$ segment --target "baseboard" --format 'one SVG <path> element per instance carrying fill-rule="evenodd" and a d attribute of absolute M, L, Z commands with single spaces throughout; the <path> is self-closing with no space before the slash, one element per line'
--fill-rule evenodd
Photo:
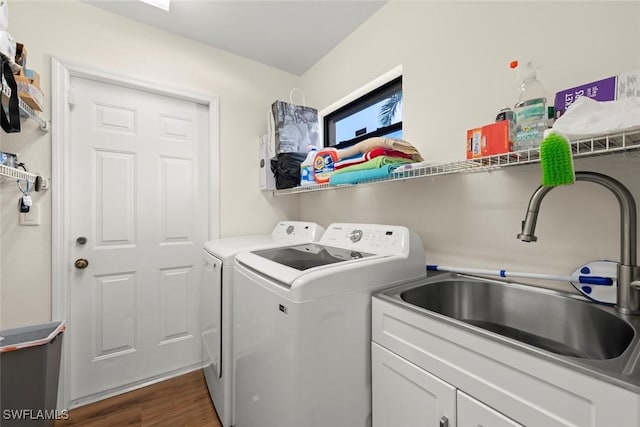
<path fill-rule="evenodd" d="M 69 409 L 73 409 L 79 407 L 112 397 L 132 391 L 151 385 L 201 369 L 207 364 L 204 363 L 199 363 L 175 370 L 156 376 L 138 381 L 122 386 L 74 400 L 70 401 Z"/>

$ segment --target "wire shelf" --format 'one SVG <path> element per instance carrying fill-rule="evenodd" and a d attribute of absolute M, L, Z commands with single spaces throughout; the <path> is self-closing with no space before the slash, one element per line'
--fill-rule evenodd
<path fill-rule="evenodd" d="M 37 122 L 43 131 L 49 131 L 49 124 L 47 120 L 43 118 L 40 114 L 35 111 L 27 104 L 20 98 L 18 99 L 20 112 L 21 116 L 25 117 L 30 118 Z M 2 84 L 2 94 L 9 98 L 11 95 L 11 89 L 5 84 L 3 79 Z"/>
<path fill-rule="evenodd" d="M 37 179 L 38 175 L 33 173 L 27 172 L 20 169 L 12 168 L 4 165 L 0 165 L 0 176 L 14 179 L 27 181 L 30 183 L 35 183 L 36 179 Z"/>
<path fill-rule="evenodd" d="M 328 184 L 313 185 L 280 190 L 273 190 L 273 195 L 285 195 L 357 186 L 371 183 L 401 181 L 410 179 L 458 173 L 464 173 L 484 171 L 511 166 L 536 163 L 540 161 L 540 155 L 538 147 L 525 150 L 517 151 L 468 160 L 421 166 L 407 171 L 392 173 L 389 177 L 367 181 L 357 184 L 332 185 Z M 640 149 L 640 129 L 637 130 L 582 138 L 571 141 L 571 147 L 574 158 L 594 156 Z"/>

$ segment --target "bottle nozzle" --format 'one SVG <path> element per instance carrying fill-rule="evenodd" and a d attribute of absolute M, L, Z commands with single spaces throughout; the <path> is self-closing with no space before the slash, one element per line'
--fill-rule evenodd
<path fill-rule="evenodd" d="M 521 67 L 518 60 L 512 60 L 509 65 L 511 69 L 517 69 L 518 73 L 517 80 L 520 81 L 528 80 L 532 79 L 536 79 L 537 70 L 541 66 L 536 62 L 531 60 L 524 62 Z"/>

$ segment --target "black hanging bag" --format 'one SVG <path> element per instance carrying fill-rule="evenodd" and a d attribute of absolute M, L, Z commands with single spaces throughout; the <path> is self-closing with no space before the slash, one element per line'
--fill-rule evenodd
<path fill-rule="evenodd" d="M 0 55 L 0 74 L 4 77 L 4 81 L 11 90 L 11 95 L 8 101 L 8 111 L 5 111 L 4 106 L 0 106 L 0 123 L 4 132 L 11 133 L 21 132 L 18 96 L 18 90 L 17 85 L 10 63 L 4 55 Z"/>

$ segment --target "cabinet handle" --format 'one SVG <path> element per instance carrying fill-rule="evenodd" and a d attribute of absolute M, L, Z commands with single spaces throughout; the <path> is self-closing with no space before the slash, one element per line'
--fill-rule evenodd
<path fill-rule="evenodd" d="M 449 427 L 449 421 L 447 417 L 446 416 L 442 416 L 439 422 L 439 427 Z"/>

